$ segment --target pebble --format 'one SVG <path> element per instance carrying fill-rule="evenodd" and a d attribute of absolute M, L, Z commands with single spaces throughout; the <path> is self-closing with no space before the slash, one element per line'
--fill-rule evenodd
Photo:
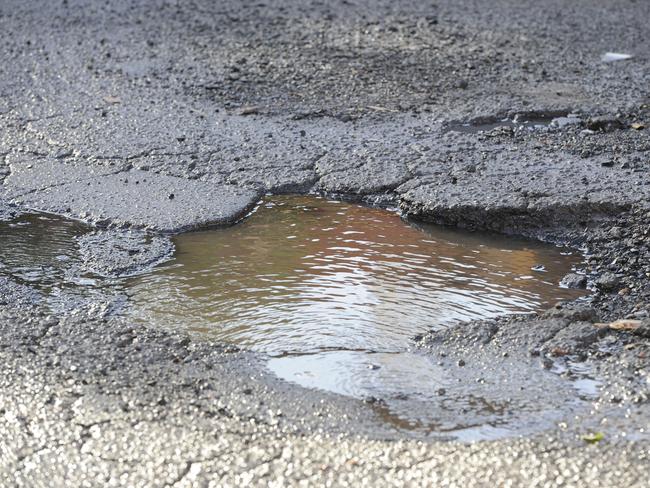
<path fill-rule="evenodd" d="M 597 278 L 596 285 L 600 290 L 605 291 L 613 291 L 619 286 L 620 282 L 619 278 L 615 274 L 607 272 L 603 274 L 598 280 Z"/>
<path fill-rule="evenodd" d="M 625 124 L 619 119 L 615 117 L 611 116 L 596 116 L 598 117 L 593 117 L 588 120 L 586 125 L 589 130 L 600 132 L 612 132 L 612 131 L 625 128 Z"/>
<path fill-rule="evenodd" d="M 585 289 L 587 282 L 587 278 L 585 275 L 581 275 L 576 273 L 569 273 L 561 280 L 560 285 L 567 288 L 574 289 Z"/>
<path fill-rule="evenodd" d="M 562 129 L 569 126 L 573 126 L 582 124 L 583 120 L 578 117 L 572 116 L 571 115 L 564 117 L 559 117 L 552 119 L 550 125 L 557 128 Z"/>

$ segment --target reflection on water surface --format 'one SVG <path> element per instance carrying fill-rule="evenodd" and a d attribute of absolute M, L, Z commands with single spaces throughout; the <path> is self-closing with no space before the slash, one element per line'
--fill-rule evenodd
<path fill-rule="evenodd" d="M 577 291 L 559 288 L 557 283 L 578 259 L 555 247 L 521 240 L 455 231 L 426 225 L 410 226 L 393 212 L 310 197 L 275 197 L 267 199 L 248 220 L 232 228 L 178 235 L 176 259 L 152 273 L 131 280 L 130 291 L 138 318 L 199 330 L 221 339 L 272 354 L 316 352 L 334 349 L 388 351 L 403 349 L 414 335 L 458 321 L 536 311 L 560 300 L 578 297 Z"/>

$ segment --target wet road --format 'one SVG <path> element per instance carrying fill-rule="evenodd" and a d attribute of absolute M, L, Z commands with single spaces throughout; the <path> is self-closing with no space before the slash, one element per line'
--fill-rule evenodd
<path fill-rule="evenodd" d="M 31 2 L 7 0 L 0 5 L 0 183 L 0 219 L 32 208 L 74 218 L 103 227 L 78 243 L 82 269 L 116 277 L 149 268 L 169 256 L 172 248 L 167 233 L 239 220 L 264 193 L 322 192 L 394 205 L 423 220 L 528 235 L 585 246 L 589 256 L 583 270 L 596 292 L 590 309 L 555 308 L 540 317 L 468 324 L 418 338 L 417 349 L 468 385 L 500 379 L 538 399 L 562 389 L 575 378 L 558 368 L 575 359 L 592 369 L 602 386 L 588 411 L 558 419 L 546 431 L 521 438 L 465 444 L 405 434 L 382 420 L 382 406 L 285 383 L 266 370 L 264 357 L 149 324 L 143 327 L 114 316 L 125 298 L 109 294 L 82 299 L 64 298 L 62 311 L 54 314 L 42 305 L 43 296 L 28 284 L 0 274 L 0 483 L 9 486 L 86 486 L 381 485 L 446 484 L 450 486 L 645 486 L 648 475 L 648 336 L 595 328 L 592 323 L 627 317 L 645 321 L 649 315 L 648 166 L 648 3 L 636 1 L 518 2 L 441 1 L 434 4 L 408 1 L 217 3 L 205 1 Z M 504 120 L 568 117 L 577 116 L 536 129 L 489 125 Z M 630 60 L 603 63 L 600 56 L 609 51 L 633 54 Z M 491 128 L 482 132 L 447 130 L 467 123 Z M 592 446 L 582 437 L 603 431 L 605 438 Z"/>

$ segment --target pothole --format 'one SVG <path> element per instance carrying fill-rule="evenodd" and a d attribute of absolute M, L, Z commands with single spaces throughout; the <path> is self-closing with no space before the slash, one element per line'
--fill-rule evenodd
<path fill-rule="evenodd" d="M 578 298 L 583 292 L 558 287 L 559 281 L 581 258 L 555 246 L 485 234 L 474 234 L 424 225 L 408 225 L 395 212 L 310 197 L 275 197 L 265 200 L 245 222 L 227 229 L 177 235 L 175 259 L 153 272 L 130 280 L 128 288 L 136 317 L 144 321 L 160 321 L 202 332 L 223 340 L 272 355 L 302 354 L 336 350 L 392 352 L 404 349 L 414 335 L 454 323 L 508 314 L 534 312 L 562 300 Z"/>
<path fill-rule="evenodd" d="M 79 224 L 47 216 L 31 216 L 0 224 L 0 272 L 33 284 L 52 295 L 85 297 L 103 288 L 127 295 L 129 304 L 122 313 L 136 322 L 184 329 L 266 354 L 269 369 L 282 379 L 307 387 L 363 399 L 386 421 L 401 429 L 448 434 L 463 439 L 492 438 L 538 430 L 561 418 L 580 401 L 580 385 L 560 380 L 558 375 L 537 371 L 535 380 L 530 380 L 531 370 L 502 358 L 493 362 L 462 365 L 410 351 L 411 339 L 428 331 L 471 320 L 540 311 L 559 301 L 579 298 L 585 292 L 559 287 L 560 279 L 582 259 L 566 249 L 522 239 L 467 232 L 403 221 L 396 212 L 313 197 L 267 197 L 245 221 L 231 228 L 188 233 L 174 237 L 175 258 L 145 274 L 129 278 L 106 280 L 80 273 L 74 238 L 88 230 Z M 550 389 L 556 393 L 551 400 L 539 402 Z"/>
<path fill-rule="evenodd" d="M 61 312 L 69 309 L 82 300 L 90 301 L 101 292 L 101 284 L 95 277 L 83 274 L 80 268 L 81 263 L 76 238 L 88 232 L 90 227 L 79 222 L 51 215 L 41 214 L 23 214 L 11 221 L 0 221 L 0 275 L 8 276 L 18 283 L 38 290 L 52 312 Z"/>
<path fill-rule="evenodd" d="M 496 130 L 515 131 L 519 132 L 543 130 L 550 128 L 554 129 L 563 128 L 570 125 L 577 125 L 582 122 L 578 115 L 556 112 L 544 113 L 519 114 L 511 118 L 507 117 L 501 118 L 479 118 L 465 122 L 451 122 L 446 124 L 444 128 L 444 132 L 457 132 L 473 134 L 478 134 L 491 132 Z"/>

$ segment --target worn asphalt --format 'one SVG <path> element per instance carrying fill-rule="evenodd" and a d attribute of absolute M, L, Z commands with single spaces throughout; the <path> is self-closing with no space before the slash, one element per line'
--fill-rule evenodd
<path fill-rule="evenodd" d="M 480 392 L 503 402 L 502 417 L 517 435 L 473 442 L 450 439 L 446 432 L 412 432 L 387 421 L 380 402 L 368 402 L 284 383 L 266 369 L 264 356 L 166 328 L 163 324 L 135 325 L 113 313 L 116 297 L 96 296 L 53 312 L 38 288 L 0 271 L 0 486 L 100 486 L 505 486 L 646 487 L 650 478 L 650 91 L 650 3 L 638 0 L 505 0 L 407 1 L 369 0 L 236 2 L 200 0 L 47 1 L 3 0 L 0 10 L 0 221 L 34 210 L 78 219 L 97 228 L 79 240 L 79 259 L 85 271 L 109 278 L 146 271 L 173 253 L 170 235 L 199 228 L 237 224 L 265 193 L 318 193 L 379 205 L 399 206 L 405 216 L 418 220 L 528 236 L 581 249 L 586 256 L 581 273 L 593 294 L 587 303 L 563 303 L 540 315 L 461 325 L 413 338 L 413 350 L 441 362 L 458 381 L 458 395 Z M 578 403 L 576 364 L 598 383 L 596 397 Z M 637 330 L 614 330 L 593 325 L 620 319 L 636 320 Z M 605 52 L 627 53 L 632 59 L 604 63 Z M 474 411 L 462 412 L 472 424 Z"/>

